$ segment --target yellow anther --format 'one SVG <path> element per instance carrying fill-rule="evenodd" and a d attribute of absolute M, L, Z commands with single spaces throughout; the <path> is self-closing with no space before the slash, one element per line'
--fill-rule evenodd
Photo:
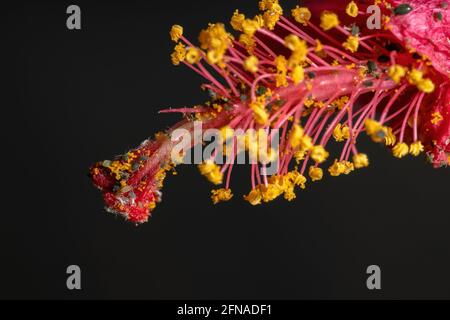
<path fill-rule="evenodd" d="M 263 163 L 261 164 L 267 164 L 276 161 L 278 157 L 278 152 L 271 148 L 267 151 L 263 149 L 265 148 L 260 148 L 259 151 L 259 162 Z"/>
<path fill-rule="evenodd" d="M 409 148 L 407 144 L 405 143 L 397 143 L 392 150 L 394 156 L 398 158 L 402 158 L 406 156 L 409 152 Z"/>
<path fill-rule="evenodd" d="M 360 37 L 351 35 L 347 38 L 346 42 L 343 43 L 343 47 L 349 51 L 353 53 L 357 51 L 359 47 L 359 38 Z"/>
<path fill-rule="evenodd" d="M 178 65 L 185 60 L 186 56 L 186 51 L 185 46 L 181 43 L 180 43 L 175 46 L 174 51 L 171 56 L 172 62 L 174 65 Z"/>
<path fill-rule="evenodd" d="M 211 192 L 211 198 L 214 204 L 218 204 L 220 202 L 225 202 L 231 200 L 231 199 L 233 196 L 231 189 L 227 189 L 221 188 L 223 189 L 213 190 Z"/>
<path fill-rule="evenodd" d="M 254 189 L 246 196 L 244 196 L 244 199 L 249 202 L 252 206 L 260 205 L 262 200 L 262 196 L 260 190 L 258 189 Z"/>
<path fill-rule="evenodd" d="M 358 169 L 364 168 L 369 166 L 369 159 L 367 155 L 365 154 L 360 153 L 353 156 L 353 163 L 355 168 Z"/>
<path fill-rule="evenodd" d="M 283 195 L 283 189 L 278 186 L 279 185 L 271 184 L 266 185 L 268 186 L 263 185 L 260 187 L 262 199 L 265 202 L 269 202 L 274 200 L 280 196 L 282 193 Z"/>
<path fill-rule="evenodd" d="M 253 111 L 253 115 L 255 120 L 258 124 L 265 125 L 267 124 L 269 117 L 269 116 L 265 109 L 264 110 L 264 106 L 256 102 L 254 103 L 252 103 L 251 106 L 250 106 Z"/>
<path fill-rule="evenodd" d="M 379 122 L 372 119 L 367 119 L 365 122 L 365 126 L 367 134 L 370 136 L 371 136 L 377 133 L 381 130 L 382 126 Z"/>
<path fill-rule="evenodd" d="M 385 141 L 386 146 L 394 146 L 396 143 L 396 139 L 397 141 L 395 134 L 393 132 L 392 128 L 388 127 L 386 132 Z"/>
<path fill-rule="evenodd" d="M 309 108 L 315 104 L 313 103 L 315 103 L 313 99 L 307 99 L 304 103 L 305 107 L 308 108 Z"/>
<path fill-rule="evenodd" d="M 202 49 L 207 50 L 207 59 L 209 63 L 214 64 L 221 64 L 224 55 L 228 47 L 232 42 L 231 36 L 227 33 L 223 24 L 219 23 L 215 24 L 209 24 L 208 28 L 201 31 L 199 37 L 199 41 Z"/>
<path fill-rule="evenodd" d="M 333 136 L 337 142 L 341 142 L 349 139 L 350 137 L 350 130 L 348 126 L 346 125 L 342 126 L 342 124 L 338 124 L 334 130 L 333 132 Z"/>
<path fill-rule="evenodd" d="M 304 160 L 306 157 L 306 151 L 302 150 L 299 150 L 294 153 L 294 157 L 298 165 L 302 160 Z"/>
<path fill-rule="evenodd" d="M 300 145 L 301 141 L 302 138 L 304 134 L 304 130 L 303 129 L 300 125 L 296 124 L 295 123 L 292 127 L 289 137 L 289 142 L 293 149 L 295 149 Z"/>
<path fill-rule="evenodd" d="M 200 61 L 201 57 L 200 51 L 196 48 L 191 47 L 191 48 L 188 49 L 186 53 L 186 61 L 191 64 L 194 64 Z"/>
<path fill-rule="evenodd" d="M 256 31 L 260 28 L 258 22 L 250 19 L 245 19 L 242 23 L 242 31 L 247 35 L 251 37 L 253 36 Z"/>
<path fill-rule="evenodd" d="M 318 163 L 322 163 L 326 161 L 329 155 L 329 154 L 325 149 L 323 146 L 319 145 L 315 146 L 314 146 L 311 151 L 311 158 Z"/>
<path fill-rule="evenodd" d="M 252 52 L 256 45 L 254 38 L 249 36 L 244 33 L 242 34 L 241 34 L 239 38 L 239 42 L 243 44 L 249 52 Z"/>
<path fill-rule="evenodd" d="M 236 10 L 233 15 L 231 19 L 230 23 L 233 29 L 239 31 L 243 31 L 242 27 L 242 23 L 243 23 L 245 19 L 245 15 L 238 12 L 240 11 Z"/>
<path fill-rule="evenodd" d="M 357 17 L 358 15 L 359 10 L 357 4 L 353 1 L 351 1 L 346 7 L 346 12 L 349 16 L 353 17 Z"/>
<path fill-rule="evenodd" d="M 183 27 L 179 25 L 173 25 L 171 29 L 170 34 L 172 41 L 177 42 L 182 37 L 183 33 Z"/>
<path fill-rule="evenodd" d="M 301 174 L 296 170 L 288 172 L 288 173 L 285 178 L 290 183 L 301 188 L 301 189 L 305 189 L 306 187 L 306 185 L 305 185 L 307 181 L 306 177 Z"/>
<path fill-rule="evenodd" d="M 406 74 L 406 69 L 402 66 L 398 65 L 394 65 L 390 67 L 388 71 L 388 75 L 391 77 L 394 82 L 399 83 L 401 80 Z"/>
<path fill-rule="evenodd" d="M 274 11 L 266 11 L 263 15 L 264 23 L 265 27 L 269 29 L 269 30 L 273 30 L 275 27 L 281 16 L 282 15 Z"/>
<path fill-rule="evenodd" d="M 305 46 L 305 42 L 298 37 L 298 36 L 291 34 L 285 37 L 285 46 L 291 50 L 291 51 L 295 51 Z"/>
<path fill-rule="evenodd" d="M 222 141 L 226 142 L 227 141 L 234 138 L 234 136 L 235 130 L 228 126 L 225 126 L 220 130 L 221 134 Z"/>
<path fill-rule="evenodd" d="M 408 79 L 409 83 L 413 84 L 414 85 L 418 85 L 423 79 L 423 72 L 417 69 L 412 69 L 408 74 Z"/>
<path fill-rule="evenodd" d="M 317 167 L 311 166 L 309 170 L 309 175 L 313 182 L 321 180 L 323 177 L 323 170 L 321 168 Z"/>
<path fill-rule="evenodd" d="M 199 170 L 202 175 L 206 175 L 210 173 L 214 170 L 215 170 L 216 165 L 212 160 L 208 160 L 203 163 L 199 165 L 198 166 Z"/>
<path fill-rule="evenodd" d="M 220 167 L 215 164 L 212 160 L 207 160 L 207 161 L 203 163 L 198 166 L 200 173 L 206 177 L 209 181 L 216 185 L 218 185 L 222 183 L 223 179 L 223 175 L 221 171 L 220 172 Z"/>
<path fill-rule="evenodd" d="M 286 86 L 288 85 L 287 78 L 286 79 L 287 69 L 287 63 L 286 59 L 282 56 L 279 56 L 276 60 L 275 62 L 277 66 L 276 85 L 277 87 Z"/>
<path fill-rule="evenodd" d="M 258 65 L 259 61 L 257 57 L 252 55 L 253 56 L 248 57 L 244 62 L 244 69 L 252 73 L 256 73 L 258 70 Z"/>
<path fill-rule="evenodd" d="M 339 176 L 343 174 L 347 175 L 351 173 L 350 172 L 354 171 L 354 167 L 355 168 L 353 163 L 346 161 L 339 161 L 336 159 L 334 163 L 329 169 L 329 171 L 330 175 L 335 176 Z"/>
<path fill-rule="evenodd" d="M 348 175 L 349 174 L 353 171 L 355 170 L 354 164 L 351 162 L 347 161 L 343 161 L 345 167 L 344 174 Z"/>
<path fill-rule="evenodd" d="M 297 6 L 291 11 L 292 15 L 296 21 L 306 26 L 311 18 L 311 13 L 309 9 L 305 7 L 301 7 Z"/>
<path fill-rule="evenodd" d="M 323 46 L 319 39 L 316 39 L 316 46 L 314 50 L 317 54 L 318 53 L 323 51 Z"/>
<path fill-rule="evenodd" d="M 421 141 L 416 141 L 410 145 L 410 147 L 409 151 L 411 155 L 416 156 L 420 155 L 424 150 L 424 146 L 422 145 Z"/>
<path fill-rule="evenodd" d="M 259 3 L 259 9 L 263 11 L 266 10 L 273 10 L 274 6 L 279 4 L 278 0 L 261 0 Z"/>
<path fill-rule="evenodd" d="M 324 30 L 326 31 L 336 27 L 338 26 L 340 22 L 339 21 L 338 16 L 334 13 L 330 11 L 324 11 L 321 13 L 320 20 L 321 20 L 320 27 Z"/>
<path fill-rule="evenodd" d="M 335 177 L 339 176 L 345 172 L 345 165 L 341 162 L 336 159 L 333 165 L 330 167 L 328 171 L 329 171 L 330 175 Z"/>
<path fill-rule="evenodd" d="M 418 83 L 417 88 L 421 91 L 427 93 L 431 93 L 435 90 L 435 86 L 431 79 L 425 79 L 423 80 L 422 80 Z"/>
<path fill-rule="evenodd" d="M 305 151 L 311 150 L 313 148 L 313 144 L 311 136 L 305 135 L 301 138 L 300 143 L 300 150 Z"/>
<path fill-rule="evenodd" d="M 295 66 L 291 73 L 291 77 L 293 82 L 296 84 L 297 84 L 303 81 L 304 79 L 304 70 L 302 66 L 298 65 L 296 66 Z"/>

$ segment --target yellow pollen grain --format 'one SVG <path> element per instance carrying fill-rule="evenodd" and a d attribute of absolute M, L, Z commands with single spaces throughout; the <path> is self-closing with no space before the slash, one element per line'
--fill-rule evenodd
<path fill-rule="evenodd" d="M 432 114 L 432 116 L 431 123 L 434 125 L 438 125 L 442 120 L 443 122 L 443 117 L 441 113 L 440 112 L 436 112 Z"/>

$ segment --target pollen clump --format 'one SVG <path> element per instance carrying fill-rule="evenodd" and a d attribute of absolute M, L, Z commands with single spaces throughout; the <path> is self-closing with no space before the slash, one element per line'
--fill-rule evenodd
<path fill-rule="evenodd" d="M 433 112 L 431 122 L 433 125 L 437 125 L 444 119 L 441 113 L 439 111 L 434 113 Z"/>

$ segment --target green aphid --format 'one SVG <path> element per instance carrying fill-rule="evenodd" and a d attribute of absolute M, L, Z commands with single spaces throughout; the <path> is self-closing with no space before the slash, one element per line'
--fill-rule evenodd
<path fill-rule="evenodd" d="M 369 87 L 373 86 L 373 82 L 369 80 L 365 81 L 364 80 L 363 84 L 365 87 Z"/>
<path fill-rule="evenodd" d="M 140 164 L 139 162 L 135 162 L 134 164 L 133 162 L 132 169 L 133 172 L 138 170 L 140 168 Z"/>
<path fill-rule="evenodd" d="M 263 86 L 259 86 L 257 90 L 256 91 L 257 95 L 259 96 L 263 95 L 267 92 L 267 88 Z"/>
<path fill-rule="evenodd" d="M 373 74 L 376 70 L 377 72 L 377 66 L 375 62 L 370 60 L 369 60 L 367 64 L 368 69 L 368 73 L 371 74 Z"/>
<path fill-rule="evenodd" d="M 437 12 L 434 14 L 434 18 L 438 21 L 442 21 L 443 20 L 443 16 L 441 12 Z"/>
<path fill-rule="evenodd" d="M 352 24 L 351 30 L 351 34 L 354 36 L 355 36 L 359 35 L 360 31 L 360 29 L 356 24 Z"/>
<path fill-rule="evenodd" d="M 394 9 L 394 14 L 397 15 L 405 15 L 409 13 L 413 10 L 413 7 L 409 4 L 401 4 Z"/>
<path fill-rule="evenodd" d="M 108 168 L 106 167 L 110 167 L 112 163 L 110 160 L 106 160 L 102 162 L 102 166 Z"/>
<path fill-rule="evenodd" d="M 376 134 L 378 138 L 382 139 L 386 138 L 386 133 L 382 130 L 381 130 L 376 133 Z"/>
<path fill-rule="evenodd" d="M 316 76 L 317 75 L 313 72 L 308 72 L 307 75 L 310 79 L 314 79 Z"/>

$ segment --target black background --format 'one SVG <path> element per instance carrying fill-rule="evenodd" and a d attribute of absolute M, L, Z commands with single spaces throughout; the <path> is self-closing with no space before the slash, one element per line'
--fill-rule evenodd
<path fill-rule="evenodd" d="M 210 185 L 198 174 L 194 166 L 179 167 L 179 175 L 166 180 L 163 201 L 148 224 L 137 227 L 105 212 L 99 192 L 93 188 L 86 175 L 90 164 L 123 152 L 178 120 L 177 115 L 157 115 L 160 108 L 190 106 L 207 99 L 199 87 L 203 80 L 185 67 L 172 67 L 169 57 L 173 46 L 167 32 L 173 23 L 185 25 L 185 34 L 195 41 L 198 33 L 208 22 L 227 21 L 236 7 L 249 14 L 256 13 L 257 1 L 196 1 L 30 2 L 3 7 L 3 43 L 6 83 L 3 87 L 2 122 L 3 147 L 0 288 L 0 298 L 23 298 L 224 299 L 450 298 L 450 218 L 448 207 L 448 170 L 433 170 L 423 159 L 395 160 L 384 147 L 365 141 L 363 149 L 371 156 L 372 166 L 347 177 L 329 178 L 308 188 L 292 203 L 278 202 L 254 208 L 241 200 L 239 194 L 250 190 L 247 168 L 238 168 L 231 183 L 236 195 L 232 202 L 214 207 L 209 200 Z M 366 268 L 373 263 L 382 267 L 382 291 L 372 292 L 366 289 Z M 66 289 L 66 267 L 73 263 L 82 268 L 82 291 L 72 292 Z M 71 31 L 66 28 L 66 7 L 77 3 L 82 9 L 82 31 Z M 296 1 L 283 1 L 286 7 L 292 7 Z"/>

